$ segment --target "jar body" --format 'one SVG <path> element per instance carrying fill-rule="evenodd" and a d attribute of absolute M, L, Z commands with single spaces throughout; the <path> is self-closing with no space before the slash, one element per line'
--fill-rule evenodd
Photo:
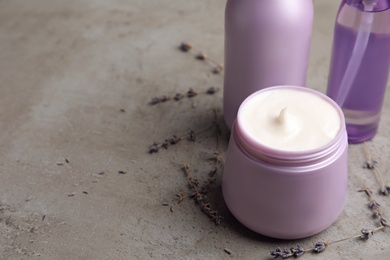
<path fill-rule="evenodd" d="M 305 85 L 312 29 L 313 13 L 313 5 L 311 0 L 228 0 L 226 5 L 225 22 L 225 53 L 224 104 L 224 115 L 227 126 L 231 128 L 241 102 L 248 96 L 257 90 L 276 85 Z"/>
<path fill-rule="evenodd" d="M 378 3 L 373 11 L 363 11 L 360 3 L 355 5 L 353 0 L 344 1 L 341 4 L 337 17 L 335 27 L 332 54 L 328 84 L 327 95 L 337 102 L 343 110 L 346 120 L 348 134 L 350 143 L 360 143 L 374 137 L 378 129 L 388 78 L 390 67 L 390 11 L 388 1 L 378 0 Z M 366 35 L 362 34 L 365 25 L 367 31 Z M 367 20 L 366 25 L 362 24 Z M 357 40 L 360 33 L 359 40 Z"/>
<path fill-rule="evenodd" d="M 237 136 L 236 126 L 234 125 L 232 131 L 222 182 L 223 196 L 230 211 L 240 222 L 252 230 L 266 236 L 282 239 L 297 239 L 310 236 L 320 232 L 330 226 L 338 217 L 341 213 L 345 204 L 347 193 L 348 163 L 348 148 L 347 135 L 345 127 L 339 141 L 340 146 L 329 156 L 315 161 L 311 164 L 294 166 L 279 165 L 275 163 L 271 163 L 254 158 L 245 151 L 241 145 Z"/>

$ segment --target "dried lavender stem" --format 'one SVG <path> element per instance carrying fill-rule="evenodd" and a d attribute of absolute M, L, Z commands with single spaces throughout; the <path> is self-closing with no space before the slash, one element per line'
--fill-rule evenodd
<path fill-rule="evenodd" d="M 367 240 L 372 237 L 373 234 L 385 228 L 385 226 L 382 226 L 372 230 L 368 229 L 362 229 L 360 234 L 353 236 L 337 240 L 330 242 L 317 242 L 314 247 L 309 249 L 306 249 L 302 248 L 299 244 L 297 247 L 285 248 L 283 251 L 279 246 L 276 250 L 272 251 L 271 250 L 271 254 L 274 258 L 278 258 L 280 257 L 284 259 L 286 258 L 303 256 L 302 255 L 306 252 L 307 252 L 311 251 L 315 253 L 320 253 L 330 246 L 330 245 L 357 238 L 359 238 L 363 240 Z"/>
<path fill-rule="evenodd" d="M 367 142 L 364 142 L 364 150 L 366 157 L 366 158 L 368 161 L 372 161 L 372 156 L 369 150 Z"/>
<path fill-rule="evenodd" d="M 376 232 L 381 230 L 385 228 L 385 226 L 381 226 L 373 230 L 373 232 Z"/>
<path fill-rule="evenodd" d="M 374 198 L 372 194 L 372 192 L 369 188 L 365 188 L 359 191 L 362 192 L 366 192 L 364 193 L 368 196 L 369 200 L 370 201 L 369 206 L 372 211 L 374 215 L 374 217 L 378 219 L 381 226 L 385 227 L 389 227 L 389 225 L 387 223 L 386 219 L 384 219 L 382 211 L 380 210 L 380 206 Z"/>
<path fill-rule="evenodd" d="M 219 140 L 220 130 L 220 126 L 218 124 L 217 112 L 216 109 L 213 109 L 214 117 L 214 122 L 216 134 L 216 150 L 219 154 Z M 219 158 L 218 156 L 217 163 L 218 164 L 219 162 Z"/>
<path fill-rule="evenodd" d="M 208 127 L 196 132 L 196 134 L 200 134 L 209 130 L 215 127 L 215 124 L 213 124 Z"/>
<path fill-rule="evenodd" d="M 341 242 L 358 238 L 362 240 L 367 240 L 373 236 L 377 232 L 386 228 L 386 227 L 390 227 L 387 222 L 383 217 L 381 211 L 379 210 L 380 206 L 373 197 L 372 192 L 369 188 L 365 188 L 358 191 L 360 192 L 364 192 L 368 197 L 370 201 L 369 205 L 370 209 L 374 212 L 374 216 L 379 219 L 380 226 L 374 229 L 367 229 L 365 228 L 361 229 L 361 233 L 356 235 L 329 242 L 317 242 L 314 247 L 309 249 L 305 249 L 300 246 L 290 248 L 290 249 L 286 248 L 282 250 L 279 246 L 276 250 L 272 251 L 271 250 L 271 254 L 275 259 L 280 257 L 284 259 L 292 257 L 298 257 L 302 255 L 306 252 L 311 251 L 316 253 L 320 253 L 324 251 L 328 247 L 333 244 L 339 243 Z M 367 153 L 367 157 L 370 157 L 369 153 Z"/>
<path fill-rule="evenodd" d="M 361 234 L 359 234 L 354 236 L 348 237 L 334 241 L 326 243 L 327 245 L 327 246 L 338 243 L 348 240 L 351 240 L 352 239 L 361 237 Z"/>
<path fill-rule="evenodd" d="M 204 200 L 205 196 L 202 194 L 198 188 L 198 182 L 190 173 L 190 169 L 188 165 L 184 165 L 182 169 L 186 176 L 188 181 L 188 183 L 193 193 L 194 193 L 193 198 L 195 201 L 200 207 L 200 208 L 209 218 L 213 220 L 216 225 L 220 224 L 222 217 L 218 215 L 218 212 L 211 209 L 209 203 L 205 203 Z"/>
<path fill-rule="evenodd" d="M 215 60 L 208 57 L 205 57 L 205 61 L 208 61 L 211 65 L 222 66 L 220 63 Z M 196 55 L 196 53 L 203 53 L 202 51 L 197 49 L 193 47 L 192 46 L 192 50 L 191 48 L 188 52 L 192 54 Z"/>
<path fill-rule="evenodd" d="M 362 234 L 357 234 L 359 235 L 356 235 L 349 237 L 334 241 L 328 242 L 327 241 L 326 245 L 329 246 L 333 244 L 339 243 L 344 241 L 349 240 L 356 238 L 361 238 Z M 373 233 L 377 232 L 385 228 L 385 226 L 381 226 L 372 230 Z"/>
<path fill-rule="evenodd" d="M 196 136 L 205 132 L 217 126 L 214 124 L 213 124 L 208 127 L 205 128 L 198 131 L 195 131 L 191 130 L 189 134 L 179 137 L 173 135 L 173 138 L 169 139 L 165 139 L 163 142 L 157 143 L 159 142 L 154 142 L 149 148 L 149 153 L 156 153 L 160 150 L 159 149 L 163 147 L 167 149 L 169 145 L 171 145 L 176 144 L 182 140 L 187 139 L 188 139 L 191 141 L 195 141 Z M 174 137 L 174 141 L 173 139 Z"/>
<path fill-rule="evenodd" d="M 385 188 L 386 186 L 386 185 L 383 179 L 381 174 L 376 167 L 372 169 L 374 173 L 375 173 L 378 178 L 380 182 L 381 188 Z"/>
<path fill-rule="evenodd" d="M 388 195 L 390 191 L 390 186 L 387 186 L 383 179 L 381 172 L 378 170 L 376 166 L 377 163 L 378 162 L 373 159 L 368 146 L 367 142 L 364 142 L 364 152 L 367 160 L 365 164 L 365 168 L 367 168 L 373 171 L 374 174 L 378 180 L 380 184 L 380 193 L 384 195 Z"/>
<path fill-rule="evenodd" d="M 207 193 L 210 186 L 216 182 L 216 177 L 218 172 L 220 161 L 220 147 L 219 149 L 220 127 L 218 123 L 217 113 L 217 109 L 213 109 L 214 116 L 215 134 L 215 140 L 216 148 L 213 154 L 215 155 L 211 158 L 214 162 L 214 166 L 212 170 L 208 173 L 209 178 L 205 181 L 204 182 L 202 187 L 202 191 L 205 195 Z"/>
<path fill-rule="evenodd" d="M 186 42 L 182 42 L 178 49 L 182 50 L 184 52 L 188 52 L 194 55 L 198 59 L 206 62 L 213 66 L 215 66 L 213 70 L 214 74 L 218 74 L 223 72 L 223 65 L 215 60 L 208 57 L 207 56 L 207 55 L 200 50 L 195 49 L 191 44 Z"/>
<path fill-rule="evenodd" d="M 214 117 L 215 135 L 216 148 L 215 153 L 216 157 L 215 162 L 215 167 L 217 168 L 220 162 L 220 143 L 219 145 L 220 139 L 220 127 L 218 123 L 217 112 L 217 110 L 215 109 L 213 109 Z"/>
<path fill-rule="evenodd" d="M 223 65 L 222 65 L 218 62 L 210 58 L 208 58 L 207 57 L 206 62 L 208 62 L 212 65 L 214 65 L 222 69 L 223 67 Z M 221 70 L 221 74 L 223 71 L 224 70 Z"/>
<path fill-rule="evenodd" d="M 369 188 L 365 188 L 359 191 L 361 192 L 365 192 L 365 193 L 369 198 L 371 202 L 373 199 L 372 195 L 370 194 L 372 193 L 370 189 Z"/>
<path fill-rule="evenodd" d="M 161 95 L 163 96 L 158 96 L 151 98 L 150 102 L 148 103 L 151 105 L 155 105 L 168 102 L 169 101 L 174 101 L 176 102 L 186 98 L 190 99 L 195 97 L 199 94 L 213 95 L 220 90 L 214 86 L 210 86 L 206 91 L 199 93 L 198 93 L 191 88 L 185 93 L 177 93 L 173 96 Z"/>
<path fill-rule="evenodd" d="M 188 185 L 192 193 L 190 196 L 205 214 L 211 219 L 218 225 L 223 219 L 218 213 L 218 212 L 212 209 L 210 203 L 206 201 L 206 196 L 209 191 L 209 187 L 216 182 L 216 176 L 218 172 L 218 167 L 220 162 L 219 155 L 220 155 L 219 148 L 219 143 L 220 129 L 218 123 L 217 110 L 213 109 L 214 116 L 214 120 L 213 125 L 216 129 L 216 150 L 213 158 L 214 162 L 214 166 L 212 170 L 208 174 L 208 179 L 199 187 L 199 181 L 191 175 L 189 165 L 185 165 L 181 168 L 187 177 Z"/>

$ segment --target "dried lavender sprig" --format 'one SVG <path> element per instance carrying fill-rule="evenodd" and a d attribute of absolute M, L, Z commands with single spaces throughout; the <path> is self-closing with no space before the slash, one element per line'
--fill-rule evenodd
<path fill-rule="evenodd" d="M 215 150 L 213 153 L 213 157 L 209 159 L 211 159 L 214 163 L 213 168 L 209 171 L 208 175 L 208 179 L 204 182 L 201 188 L 203 193 L 207 193 L 210 186 L 211 185 L 216 183 L 216 179 L 221 161 L 220 154 L 221 154 L 219 141 L 221 133 L 220 125 L 218 123 L 218 116 L 217 111 L 215 108 L 213 111 L 214 116 L 215 134 Z"/>
<path fill-rule="evenodd" d="M 182 42 L 179 47 L 180 50 L 184 52 L 187 52 L 191 50 L 192 46 L 191 44 L 186 42 Z"/>
<path fill-rule="evenodd" d="M 327 243 L 327 246 L 338 243 L 353 239 L 358 238 L 362 240 L 366 240 L 370 238 L 371 238 L 375 231 L 376 232 L 380 230 L 384 228 L 383 227 L 379 227 L 379 228 L 373 230 L 365 228 L 361 229 L 361 233 L 350 237 L 348 237 L 334 241 Z"/>
<path fill-rule="evenodd" d="M 192 192 L 190 196 L 205 214 L 217 225 L 219 225 L 223 219 L 223 217 L 219 215 L 218 211 L 212 209 L 210 203 L 206 201 L 207 197 L 200 191 L 199 186 L 199 182 L 196 178 L 192 176 L 190 172 L 190 167 L 187 165 L 183 165 L 182 169 L 186 176 L 188 181 L 189 188 L 190 188 Z"/>
<path fill-rule="evenodd" d="M 358 191 L 363 192 L 369 197 L 370 203 L 368 204 L 369 208 L 373 211 L 375 216 L 379 218 L 380 227 L 373 229 L 369 229 L 365 228 L 361 229 L 360 234 L 352 236 L 329 242 L 317 242 L 312 249 L 307 249 L 301 248 L 300 253 L 302 254 L 298 255 L 294 254 L 293 253 L 292 247 L 289 251 L 285 249 L 283 251 L 278 247 L 275 251 L 271 251 L 271 255 L 275 258 L 281 257 L 282 258 L 297 257 L 302 255 L 306 252 L 311 251 L 316 253 L 320 253 L 324 251 L 328 247 L 333 244 L 339 243 L 344 241 L 353 239 L 358 238 L 362 240 L 367 240 L 373 236 L 375 232 L 378 232 L 386 227 L 390 227 L 387 222 L 383 217 L 381 212 L 379 203 L 373 198 L 372 191 L 368 188 L 365 188 Z"/>
<path fill-rule="evenodd" d="M 158 97 L 154 97 L 150 100 L 150 104 L 153 105 L 166 102 L 172 99 L 170 98 L 172 97 L 167 96 L 163 95 L 165 96 Z"/>
<path fill-rule="evenodd" d="M 185 196 L 184 196 L 183 192 L 179 192 L 178 194 L 177 192 L 175 196 L 177 197 L 177 204 L 179 204 L 184 201 Z"/>
<path fill-rule="evenodd" d="M 374 169 L 378 163 L 377 161 L 373 159 L 369 149 L 368 146 L 367 142 L 364 142 L 364 151 L 366 158 L 367 161 L 364 163 L 363 168 L 372 169 Z"/>
<path fill-rule="evenodd" d="M 385 228 L 384 226 L 380 226 L 380 227 L 373 229 L 362 228 L 361 231 L 361 233 L 356 235 L 338 240 L 327 243 L 326 242 L 327 246 L 328 246 L 348 240 L 355 239 L 353 238 L 358 238 L 362 240 L 367 240 L 373 236 L 374 234 L 375 233 Z"/>
<path fill-rule="evenodd" d="M 279 247 L 275 249 L 276 250 L 270 252 L 272 257 L 276 258 L 280 257 L 284 259 L 286 258 L 293 257 L 298 257 L 304 254 L 306 250 L 299 245 L 295 246 L 297 247 L 291 247 L 290 249 L 286 248 L 283 249 L 283 250 Z"/>
<path fill-rule="evenodd" d="M 150 102 L 148 103 L 151 105 L 155 105 L 163 103 L 170 101 L 178 101 L 183 99 L 184 98 L 192 98 L 198 95 L 198 93 L 194 90 L 191 88 L 185 93 L 177 93 L 173 96 L 170 96 L 164 95 L 151 98 Z M 213 86 L 211 86 L 205 91 L 201 93 L 203 94 L 212 95 L 219 91 L 219 88 L 217 88 Z"/>
<path fill-rule="evenodd" d="M 212 66 L 213 66 L 213 70 L 211 71 L 215 74 L 218 74 L 223 72 L 224 68 L 222 64 L 210 58 L 209 58 L 207 54 L 199 50 L 197 50 L 193 47 L 191 43 L 186 42 L 182 42 L 179 46 L 179 49 L 183 52 L 187 52 L 192 53 L 195 57 L 196 59 L 207 62 L 208 63 Z"/>
<path fill-rule="evenodd" d="M 151 146 L 150 144 L 149 151 L 150 154 L 157 153 L 162 148 L 168 149 L 169 146 L 174 145 L 178 143 L 183 140 L 187 139 L 189 141 L 195 142 L 198 135 L 199 135 L 215 127 L 216 127 L 214 123 L 208 127 L 198 131 L 190 130 L 187 135 L 180 136 L 174 135 L 171 137 L 161 142 L 153 142 Z"/>
<path fill-rule="evenodd" d="M 390 186 L 385 184 L 381 173 L 377 168 L 378 161 L 374 160 L 370 152 L 367 142 L 364 142 L 364 152 L 367 160 L 364 164 L 363 167 L 373 171 L 379 181 L 380 185 L 380 194 L 387 196 L 390 192 Z"/>
<path fill-rule="evenodd" d="M 380 227 L 373 229 L 369 229 L 363 228 L 359 234 L 341 239 L 329 242 L 317 242 L 314 246 L 313 248 L 307 249 L 298 246 L 295 248 L 293 248 L 281 250 L 279 246 L 276 250 L 270 252 L 271 256 L 275 258 L 281 257 L 283 259 L 291 257 L 298 257 L 302 255 L 306 252 L 312 251 L 312 252 L 316 253 L 320 253 L 324 251 L 325 251 L 325 249 L 334 244 L 353 239 L 358 238 L 362 240 L 367 240 L 373 236 L 375 232 L 377 232 L 385 228 L 385 226 L 380 226 Z"/>
<path fill-rule="evenodd" d="M 387 225 L 387 220 L 385 219 L 384 218 L 383 214 L 380 208 L 380 204 L 376 201 L 371 190 L 369 188 L 366 188 L 359 190 L 359 192 L 363 192 L 368 196 L 369 200 L 369 202 L 368 207 L 372 210 L 373 214 L 374 217 L 378 219 L 380 225 L 385 227 L 389 227 L 388 223 Z"/>
<path fill-rule="evenodd" d="M 317 253 L 320 253 L 324 251 L 329 245 L 329 243 L 323 242 L 317 242 L 314 247 L 315 248 L 310 249 L 313 251 Z"/>
<path fill-rule="evenodd" d="M 363 228 L 365 229 L 361 229 L 362 236 L 361 234 L 360 238 L 362 238 L 360 239 L 367 240 L 373 236 L 374 232 L 374 231 L 369 229 Z"/>
<path fill-rule="evenodd" d="M 209 218 L 213 220 L 216 225 L 220 224 L 223 219 L 223 217 L 219 215 L 218 211 L 212 209 L 210 204 L 207 200 L 207 194 L 209 190 L 210 185 L 216 183 L 216 178 L 219 167 L 220 161 L 219 139 L 221 134 L 220 127 L 218 123 L 217 111 L 215 109 L 213 110 L 214 116 L 214 120 L 213 125 L 217 131 L 215 136 L 216 140 L 216 150 L 212 159 L 214 163 L 213 169 L 209 171 L 208 175 L 208 179 L 200 185 L 198 179 L 192 176 L 190 172 L 190 167 L 187 165 L 183 165 L 182 169 L 186 176 L 188 181 L 188 186 L 191 192 L 189 196 L 200 207 L 201 211 L 205 213 Z"/>

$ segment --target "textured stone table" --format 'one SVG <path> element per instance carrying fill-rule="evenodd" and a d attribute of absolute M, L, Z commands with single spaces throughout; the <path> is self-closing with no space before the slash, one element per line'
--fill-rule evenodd
<path fill-rule="evenodd" d="M 187 179 L 180 169 L 185 163 L 190 166 L 192 174 L 203 182 L 214 163 L 207 160 L 215 149 L 215 134 L 213 130 L 205 131 L 194 143 L 183 141 L 156 154 L 148 154 L 148 147 L 154 141 L 161 141 L 173 134 L 184 135 L 190 130 L 198 130 L 209 126 L 214 120 L 213 109 L 217 109 L 218 121 L 223 127 L 219 148 L 224 159 L 229 134 L 221 119 L 222 91 L 210 96 L 203 93 L 211 86 L 222 88 L 223 76 L 211 73 L 212 67 L 177 49 L 178 44 L 185 39 L 217 61 L 223 62 L 223 25 L 225 0 L 184 1 L 180 0 L 151 1 L 141 0 L 84 1 L 36 0 L 0 0 L 0 259 L 25 259 L 32 256 L 45 259 L 269 259 L 269 252 L 278 246 L 289 247 L 298 244 L 310 249 L 316 241 L 330 241 L 359 233 L 361 228 L 376 228 L 367 205 L 369 199 L 358 189 L 367 186 L 377 192 L 378 182 L 371 172 L 360 167 L 365 160 L 362 145 L 350 146 L 349 198 L 344 211 L 338 221 L 327 230 L 313 237 L 297 241 L 276 241 L 251 232 L 236 221 L 227 210 L 221 195 L 220 183 L 222 168 L 218 171 L 217 184 L 210 189 L 208 200 L 225 220 L 217 226 L 187 197 L 178 205 L 176 193 L 188 194 Z M 334 21 L 339 0 L 315 0 L 315 18 L 308 83 L 313 88 L 323 92 L 326 86 Z M 388 259 L 390 230 L 376 233 L 369 241 L 352 240 L 333 245 L 317 256 L 306 254 L 301 259 Z M 390 184 L 389 168 L 390 98 L 387 94 L 380 131 L 369 145 L 377 159 L 385 181 Z M 148 104 L 152 97 L 186 92 L 191 88 L 200 94 L 196 97 L 152 106 Z M 390 198 L 375 194 L 385 214 L 390 219 Z"/>

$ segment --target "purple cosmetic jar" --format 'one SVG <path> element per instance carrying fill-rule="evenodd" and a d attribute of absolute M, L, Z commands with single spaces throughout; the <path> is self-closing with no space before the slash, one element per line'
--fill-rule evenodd
<path fill-rule="evenodd" d="M 346 201 L 347 191 L 348 165 L 348 140 L 343 113 L 337 104 L 327 96 L 312 89 L 295 86 L 277 86 L 258 91 L 251 95 L 242 103 L 232 129 L 222 180 L 223 195 L 228 208 L 238 221 L 250 229 L 265 236 L 282 239 L 297 239 L 307 237 L 323 231 L 336 221 L 343 209 Z M 300 90 L 315 94 L 333 106 L 340 118 L 341 126 L 335 138 L 319 148 L 301 151 L 287 151 L 271 148 L 256 141 L 248 135 L 242 127 L 240 113 L 247 101 L 262 92 L 285 88 Z"/>

